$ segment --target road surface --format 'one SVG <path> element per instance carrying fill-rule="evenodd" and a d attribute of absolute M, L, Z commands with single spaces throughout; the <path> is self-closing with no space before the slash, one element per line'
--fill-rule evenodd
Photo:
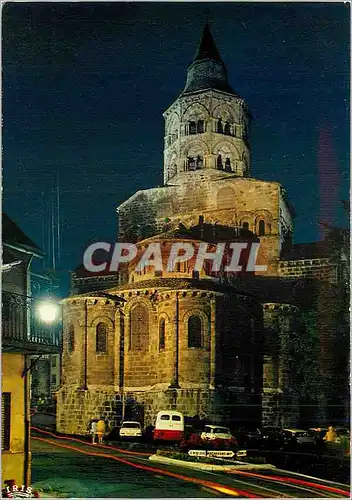
<path fill-rule="evenodd" d="M 261 470 L 249 472 L 245 471 L 217 472 L 202 471 L 180 466 L 170 466 L 149 461 L 149 453 L 127 451 L 110 446 L 93 445 L 79 439 L 60 437 L 45 431 L 32 430 L 32 486 L 45 492 L 57 492 L 57 496 L 69 498 L 75 497 L 146 498 L 187 498 L 225 497 L 258 498 L 306 498 L 349 497 L 349 486 L 296 474 L 278 469 L 270 472 Z"/>

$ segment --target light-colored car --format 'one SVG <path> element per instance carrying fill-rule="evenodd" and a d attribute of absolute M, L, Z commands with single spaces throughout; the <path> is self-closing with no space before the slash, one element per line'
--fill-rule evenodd
<path fill-rule="evenodd" d="M 121 438 L 138 438 L 142 437 L 142 430 L 141 425 L 139 422 L 135 421 L 124 421 L 121 426 L 120 429 L 119 434 Z"/>
<path fill-rule="evenodd" d="M 309 432 L 305 430 L 299 429 L 283 429 L 282 434 L 284 442 L 289 443 L 287 442 L 292 442 L 296 443 L 300 445 L 309 445 L 307 444 L 313 445 L 315 444 L 315 440 L 313 436 L 309 434 Z"/>
<path fill-rule="evenodd" d="M 233 440 L 235 439 L 232 435 L 229 428 L 216 425 L 206 425 L 203 432 L 201 434 L 201 438 L 204 439 L 212 439 L 210 440 L 217 439 Z"/>

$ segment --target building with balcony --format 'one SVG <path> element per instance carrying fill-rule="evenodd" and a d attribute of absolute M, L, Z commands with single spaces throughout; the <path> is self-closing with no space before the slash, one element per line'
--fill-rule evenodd
<path fill-rule="evenodd" d="M 29 484 L 31 459 L 30 444 L 30 373 L 37 360 L 43 355 L 50 354 L 58 354 L 60 350 L 60 338 L 57 327 L 54 329 L 40 322 L 36 314 L 36 301 L 30 292 L 30 270 L 33 259 L 42 257 L 42 253 L 36 244 L 29 238 L 25 234 L 12 219 L 3 213 L 2 218 L 3 240 L 2 287 L 2 417 L 1 421 L 2 441 L 2 480 L 14 479 L 17 484 Z"/>

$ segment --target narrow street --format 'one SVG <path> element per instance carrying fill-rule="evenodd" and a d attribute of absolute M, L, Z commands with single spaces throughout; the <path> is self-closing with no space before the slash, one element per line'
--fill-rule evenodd
<path fill-rule="evenodd" d="M 243 471 L 213 472 L 197 470 L 180 466 L 175 467 L 149 461 L 149 452 L 133 452 L 105 445 L 93 445 L 79 439 L 58 437 L 48 432 L 32 430 L 32 485 L 35 489 L 42 490 L 45 496 L 75 497 L 146 498 L 179 497 L 177 498 L 194 497 L 235 496 L 252 498 L 259 497 L 289 497 L 294 498 L 349 497 L 349 486 L 307 477 L 278 469 L 271 471 Z"/>

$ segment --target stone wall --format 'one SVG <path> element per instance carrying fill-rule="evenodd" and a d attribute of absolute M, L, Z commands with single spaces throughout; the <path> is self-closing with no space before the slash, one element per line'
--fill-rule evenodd
<path fill-rule="evenodd" d="M 64 385 L 57 393 L 57 409 L 56 428 L 58 432 L 69 434 L 86 435 L 88 426 L 91 419 L 103 416 L 109 419 L 112 426 L 116 426 L 118 422 L 117 419 L 117 408 L 116 393 L 113 387 L 105 387 L 102 385 L 98 387 L 92 387 L 88 390 L 83 390 L 74 385 Z"/>
<path fill-rule="evenodd" d="M 280 277 L 295 279 L 299 278 L 314 279 L 329 281 L 332 283 L 337 283 L 337 264 L 330 261 L 330 259 L 323 258 L 321 259 L 291 260 L 283 261 L 279 261 L 278 273 Z"/>
<path fill-rule="evenodd" d="M 214 423 L 242 423 L 249 422 L 258 425 L 258 417 L 252 418 L 248 410 L 251 396 L 247 393 L 233 390 L 214 390 L 197 388 L 170 389 L 165 386 L 163 389 L 144 391 L 130 391 L 125 394 L 126 401 L 130 402 L 131 408 L 126 407 L 126 416 L 131 419 L 136 419 L 145 427 L 155 424 L 157 413 L 163 410 L 176 410 L 181 412 L 186 416 L 193 417 L 198 415 L 201 420 L 205 418 Z M 57 431 L 62 433 L 82 435 L 86 434 L 88 425 L 91 419 L 103 417 L 108 419 L 112 427 L 117 426 L 121 420 L 122 414 L 121 400 L 123 395 L 110 387 L 91 387 L 85 391 L 78 389 L 74 386 L 66 386 L 58 390 Z"/>
<path fill-rule="evenodd" d="M 277 264 L 280 256 L 281 244 L 279 213 L 280 185 L 274 182 L 267 182 L 248 178 L 234 177 L 229 174 L 223 173 L 220 179 L 218 171 L 203 171 L 181 174 L 176 185 L 139 192 L 119 207 L 119 235 L 123 240 L 136 241 L 144 232 L 143 237 L 151 236 L 162 230 L 165 219 L 169 219 L 169 224 L 177 224 L 181 222 L 188 227 L 197 225 L 199 221 L 199 215 L 203 215 L 205 223 L 216 223 L 227 226 L 234 226 L 248 223 L 248 229 L 258 235 L 260 219 L 265 222 L 265 235 L 260 237 L 260 247 L 257 261 L 258 265 L 269 265 L 266 274 L 271 275 L 277 275 Z"/>

